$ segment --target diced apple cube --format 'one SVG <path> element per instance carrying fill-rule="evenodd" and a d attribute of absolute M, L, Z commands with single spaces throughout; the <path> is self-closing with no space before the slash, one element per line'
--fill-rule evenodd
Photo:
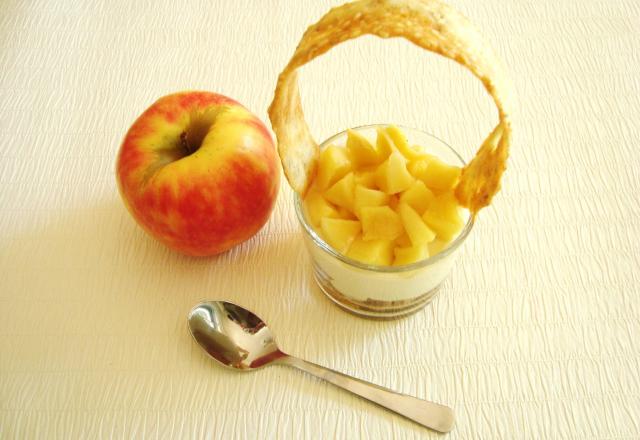
<path fill-rule="evenodd" d="M 400 216 L 388 206 L 382 206 L 378 207 L 362 207 L 360 210 L 360 218 L 362 223 L 363 237 L 365 241 L 378 239 L 389 240 L 394 240 L 400 236 L 404 232 Z"/>
<path fill-rule="evenodd" d="M 448 246 L 448 242 L 445 241 L 438 238 L 437 238 L 428 244 L 429 254 L 431 256 L 438 254 Z"/>
<path fill-rule="evenodd" d="M 358 184 L 355 188 L 354 195 L 353 211 L 360 217 L 360 209 L 364 207 L 383 206 L 387 204 L 389 200 L 389 195 L 381 191 L 368 188 Z"/>
<path fill-rule="evenodd" d="M 427 158 L 435 157 L 432 155 L 427 153 L 427 149 L 422 145 L 414 144 L 410 146 L 412 150 L 418 153 L 418 158 Z"/>
<path fill-rule="evenodd" d="M 455 197 L 450 193 L 445 193 L 436 197 L 422 217 L 425 222 L 438 236 L 442 241 L 449 242 L 462 229 L 463 223 Z"/>
<path fill-rule="evenodd" d="M 379 164 L 383 160 L 378 153 L 375 147 L 363 136 L 357 132 L 352 130 L 348 130 L 347 133 L 346 147 L 350 155 L 354 167 L 359 168 L 364 166 L 375 165 Z"/>
<path fill-rule="evenodd" d="M 324 196 L 327 200 L 340 207 L 348 209 L 352 209 L 354 202 L 354 193 L 355 185 L 354 174 L 351 172 L 332 185 L 329 189 L 325 191 Z"/>
<path fill-rule="evenodd" d="M 359 221 L 331 218 L 325 217 L 321 219 L 321 227 L 322 235 L 326 242 L 336 250 L 341 253 L 346 253 L 354 238 L 361 232 L 361 226 Z"/>
<path fill-rule="evenodd" d="M 425 212 L 428 207 L 435 197 L 431 190 L 427 188 L 423 181 L 417 179 L 410 188 L 401 193 L 399 202 L 406 203 L 421 214 Z"/>
<path fill-rule="evenodd" d="M 356 184 L 359 184 L 365 187 L 373 189 L 377 189 L 376 178 L 376 167 L 372 168 L 364 168 L 359 170 L 355 172 L 355 180 Z"/>
<path fill-rule="evenodd" d="M 393 194 L 401 192 L 409 188 L 415 180 L 408 171 L 406 165 L 406 159 L 399 152 L 394 151 L 385 162 L 382 163 L 378 168 L 376 172 L 376 182 L 379 188 L 388 194 Z"/>
<path fill-rule="evenodd" d="M 407 265 L 421 261 L 429 257 L 429 253 L 427 245 L 418 245 L 420 246 L 402 247 L 396 247 L 394 250 L 394 256 L 395 256 L 393 264 L 395 266 Z"/>
<path fill-rule="evenodd" d="M 326 217 L 330 217 L 335 218 L 340 216 L 336 208 L 330 203 L 319 193 L 315 189 L 311 189 L 305 198 L 304 203 L 309 220 L 314 227 L 318 227 L 320 224 L 321 218 Z"/>
<path fill-rule="evenodd" d="M 405 203 L 401 203 L 398 207 L 398 211 L 401 219 L 402 224 L 413 246 L 425 245 L 435 239 L 436 235 L 425 223 L 417 212 L 412 207 Z"/>
<path fill-rule="evenodd" d="M 338 216 L 337 218 L 348 220 L 358 220 L 358 219 L 355 214 L 348 209 L 340 207 L 338 209 Z"/>
<path fill-rule="evenodd" d="M 405 231 L 395 242 L 395 246 L 400 247 L 409 247 L 412 245 L 411 241 L 409 237 Z"/>
<path fill-rule="evenodd" d="M 407 165 L 407 168 L 410 174 L 417 179 L 424 181 L 428 169 L 429 161 L 432 159 L 428 157 L 424 157 L 410 161 Z"/>
<path fill-rule="evenodd" d="M 393 142 L 398 151 L 400 151 L 404 157 L 408 160 L 412 160 L 420 157 L 423 155 L 421 153 L 410 146 L 408 141 L 403 132 L 397 127 L 393 125 L 389 125 L 385 130 L 389 137 Z"/>
<path fill-rule="evenodd" d="M 451 190 L 458 182 L 461 173 L 461 169 L 455 166 L 449 165 L 434 157 L 433 159 L 429 160 L 427 169 L 422 178 L 422 179 L 427 186 L 433 190 L 441 192 Z"/>
<path fill-rule="evenodd" d="M 357 237 L 352 243 L 346 255 L 353 259 L 367 264 L 385 266 L 391 265 L 393 258 L 393 242 L 388 240 L 370 240 L 366 241 L 361 238 L 363 237 Z"/>
<path fill-rule="evenodd" d="M 318 170 L 316 178 L 316 184 L 320 190 L 324 190 L 328 188 L 351 171 L 352 165 L 346 149 L 338 147 L 334 145 L 330 145 L 321 152 L 318 163 Z"/>
<path fill-rule="evenodd" d="M 394 150 L 394 144 L 392 140 L 383 128 L 377 128 L 376 149 L 381 162 L 387 159 Z"/>
<path fill-rule="evenodd" d="M 390 196 L 389 200 L 388 205 L 392 210 L 397 212 L 397 207 L 399 203 L 399 196 L 398 194 L 394 194 Z"/>

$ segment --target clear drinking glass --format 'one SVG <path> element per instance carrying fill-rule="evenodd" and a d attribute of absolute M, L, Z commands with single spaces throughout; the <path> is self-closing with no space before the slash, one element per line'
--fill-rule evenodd
<path fill-rule="evenodd" d="M 365 264 L 342 255 L 329 246 L 307 221 L 302 199 L 296 194 L 295 199 L 296 214 L 303 230 L 304 240 L 313 264 L 314 277 L 321 290 L 334 302 L 343 308 L 358 315 L 377 318 L 394 318 L 412 313 L 422 308 L 433 299 L 442 283 L 452 270 L 460 247 L 472 229 L 473 219 L 465 209 L 466 221 L 460 233 L 445 249 L 426 259 L 406 266 L 377 266 Z M 427 152 L 452 165 L 464 166 L 464 161 L 457 152 L 443 141 L 427 133 L 412 128 L 400 127 L 407 137 L 411 145 L 417 144 L 425 148 Z M 353 129 L 375 143 L 376 129 L 386 125 L 368 125 Z M 347 132 L 343 131 L 324 141 L 320 146 L 321 150 L 330 144 L 342 145 L 346 143 Z"/>

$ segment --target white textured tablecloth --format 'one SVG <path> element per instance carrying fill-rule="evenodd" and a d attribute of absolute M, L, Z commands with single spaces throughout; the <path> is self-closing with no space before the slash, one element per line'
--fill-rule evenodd
<path fill-rule="evenodd" d="M 115 187 L 114 160 L 122 137 L 137 115 L 159 96 L 183 89 L 214 90 L 236 98 L 265 120 L 276 79 L 306 27 L 339 1 L 52 1 L 3 0 L 0 13 L 0 439 L 13 438 L 440 438 L 437 434 L 302 373 L 279 366 L 241 375 L 216 366 L 191 340 L 184 321 L 188 310 L 201 298 L 225 298 L 246 305 L 268 321 L 284 351 L 408 394 L 448 404 L 456 410 L 457 425 L 448 438 L 636 438 L 640 436 L 640 153 L 640 5 L 636 0 L 536 1 L 453 1 L 454 5 L 474 21 L 504 59 L 518 96 L 514 144 L 502 190 L 491 207 L 482 211 L 455 270 L 435 301 L 421 312 L 402 320 L 380 322 L 360 319 L 338 309 L 315 287 L 285 182 L 271 221 L 255 238 L 216 259 L 191 259 L 173 253 L 143 233 L 125 210 Z M 350 126 L 389 121 L 425 129 L 449 141 L 469 158 L 498 118 L 480 83 L 460 66 L 398 40 L 385 41 L 369 37 L 342 45 L 302 71 L 301 84 L 305 110 L 318 140 Z"/>

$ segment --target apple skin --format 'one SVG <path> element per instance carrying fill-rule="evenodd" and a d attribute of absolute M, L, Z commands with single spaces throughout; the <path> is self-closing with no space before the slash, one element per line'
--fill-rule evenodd
<path fill-rule="evenodd" d="M 116 174 L 119 191 L 128 210 L 143 229 L 173 249 L 191 256 L 209 256 L 221 253 L 248 239 L 258 232 L 267 221 L 273 209 L 280 185 L 280 168 L 277 154 L 270 134 L 262 122 L 242 105 L 228 97 L 210 92 L 186 91 L 162 97 L 141 114 L 128 131 L 121 145 L 116 164 Z"/>

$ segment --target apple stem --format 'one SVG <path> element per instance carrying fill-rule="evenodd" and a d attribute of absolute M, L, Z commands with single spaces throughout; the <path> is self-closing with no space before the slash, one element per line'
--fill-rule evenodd
<path fill-rule="evenodd" d="M 187 133 L 183 131 L 180 135 L 180 142 L 181 146 L 187 155 L 190 155 L 192 153 L 191 149 L 187 140 Z"/>

